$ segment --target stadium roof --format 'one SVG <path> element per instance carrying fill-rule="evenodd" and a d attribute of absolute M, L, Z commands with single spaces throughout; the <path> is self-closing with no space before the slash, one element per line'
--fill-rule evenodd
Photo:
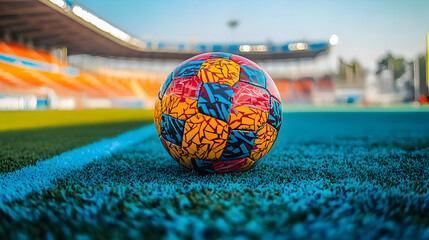
<path fill-rule="evenodd" d="M 329 49 L 329 42 L 310 43 L 306 42 L 292 42 L 279 45 L 253 44 L 195 44 L 191 45 L 159 43 L 138 40 L 88 11 L 77 5 L 73 5 L 69 0 L 0 0 L 0 30 L 7 33 L 18 34 L 27 39 L 31 39 L 41 45 L 48 47 L 66 47 L 69 55 L 82 54 L 111 57 L 144 58 L 173 59 L 183 60 L 199 53 L 211 51 L 219 51 L 237 53 L 253 60 L 290 59 L 315 58 Z"/>

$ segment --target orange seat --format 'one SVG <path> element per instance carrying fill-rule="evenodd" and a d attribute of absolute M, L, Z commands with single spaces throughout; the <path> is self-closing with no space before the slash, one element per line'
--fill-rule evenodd
<path fill-rule="evenodd" d="M 155 81 L 149 78 L 141 78 L 138 73 L 126 76 L 112 76 L 108 74 L 97 74 L 80 71 L 77 76 L 72 76 L 57 72 L 44 71 L 18 65 L 4 63 L 0 63 L 0 85 L 13 89 L 34 89 L 42 87 L 47 87 L 55 91 L 58 95 L 79 96 L 85 95 L 91 97 L 144 97 L 155 98 L 162 81 Z M 19 58 L 28 59 L 47 64 L 56 65 L 60 69 L 66 65 L 62 64 L 60 60 L 43 51 L 26 48 L 17 44 L 0 42 L 0 53 L 2 53 L 15 56 Z"/>

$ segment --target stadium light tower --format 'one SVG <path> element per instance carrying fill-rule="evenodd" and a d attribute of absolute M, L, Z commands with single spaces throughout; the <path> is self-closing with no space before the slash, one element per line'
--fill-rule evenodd
<path fill-rule="evenodd" d="M 232 39 L 234 43 L 235 41 L 235 30 L 239 23 L 239 21 L 235 19 L 233 19 L 229 21 L 228 20 L 227 24 L 231 30 L 232 32 Z"/>

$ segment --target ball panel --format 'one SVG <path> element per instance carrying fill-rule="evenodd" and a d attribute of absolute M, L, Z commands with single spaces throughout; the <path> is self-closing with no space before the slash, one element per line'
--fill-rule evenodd
<path fill-rule="evenodd" d="M 232 107 L 233 109 L 237 107 L 242 106 L 258 109 L 265 112 L 269 112 L 269 95 L 266 90 L 259 87 L 242 82 L 237 82 L 233 87 Z"/>
<path fill-rule="evenodd" d="M 155 102 L 154 115 L 154 123 L 156 130 L 156 131 L 159 137 L 161 134 L 161 130 L 160 125 L 162 113 L 161 112 L 161 106 L 159 98 L 158 100 L 157 98 Z"/>
<path fill-rule="evenodd" d="M 185 120 L 188 119 L 194 115 L 198 113 L 197 105 L 197 101 L 192 99 L 174 96 L 175 95 L 170 95 L 172 96 L 164 96 L 163 100 L 162 101 L 162 113 L 174 118 L 181 120 Z"/>
<path fill-rule="evenodd" d="M 231 53 L 217 52 L 213 52 L 210 56 L 210 58 L 220 58 L 229 59 L 232 54 Z"/>
<path fill-rule="evenodd" d="M 211 58 L 211 55 L 213 55 L 213 52 L 207 52 L 209 53 L 205 53 L 197 55 L 186 60 L 185 61 L 185 62 L 194 61 L 202 60 L 204 61 Z"/>
<path fill-rule="evenodd" d="M 242 172 L 246 171 L 250 169 L 254 166 L 255 166 L 255 161 L 251 160 L 250 158 L 246 158 L 247 161 L 246 162 L 241 168 L 240 171 Z"/>
<path fill-rule="evenodd" d="M 250 66 L 259 69 L 261 69 L 256 63 L 250 60 L 237 55 L 232 54 L 229 58 L 229 59 L 233 61 L 239 65 L 242 66 L 240 65 Z"/>
<path fill-rule="evenodd" d="M 275 83 L 269 75 L 269 74 L 264 71 L 264 75 L 266 80 L 267 88 L 268 92 L 280 102 L 281 102 L 281 99 L 280 94 L 275 84 Z"/>
<path fill-rule="evenodd" d="M 264 88 L 266 88 L 266 82 L 265 77 L 263 71 L 256 68 L 250 66 L 246 66 L 242 65 L 241 67 L 240 65 L 240 81 L 248 83 Z"/>
<path fill-rule="evenodd" d="M 214 161 L 220 159 L 228 137 L 229 129 L 227 123 L 218 119 L 202 114 L 198 113 L 186 121 L 184 126 L 182 148 L 191 158 Z"/>
<path fill-rule="evenodd" d="M 197 76 L 192 76 L 194 77 L 180 78 L 179 78 L 172 80 L 168 87 L 166 89 L 164 96 L 168 96 L 173 95 L 179 97 L 188 98 L 197 100 L 198 99 L 199 91 L 201 87 L 202 82 L 201 81 Z"/>
<path fill-rule="evenodd" d="M 188 62 L 188 61 L 205 60 L 215 58 L 220 58 L 229 59 L 231 55 L 230 53 L 216 52 L 208 52 L 210 53 L 205 53 L 197 55 L 185 61 Z"/>
<path fill-rule="evenodd" d="M 165 114 L 162 114 L 160 127 L 161 125 L 161 136 L 166 140 L 179 146 L 181 145 L 184 126 L 185 122 L 181 120 L 172 117 Z"/>
<path fill-rule="evenodd" d="M 169 148 L 167 144 L 167 141 L 161 136 L 160 135 L 160 139 L 164 147 L 171 156 Z"/>
<path fill-rule="evenodd" d="M 215 173 L 213 165 L 213 162 L 209 161 L 202 160 L 198 159 L 192 159 L 191 161 L 191 165 L 192 169 L 193 169 L 198 172 L 203 173 Z"/>
<path fill-rule="evenodd" d="M 173 79 L 174 78 L 185 77 L 189 77 L 196 76 L 201 66 L 204 62 L 204 60 L 197 60 L 199 61 L 195 61 L 185 62 L 178 66 L 174 71 Z"/>
<path fill-rule="evenodd" d="M 280 129 L 282 122 L 282 111 L 280 102 L 277 101 L 274 97 L 270 97 L 270 109 L 267 123 L 273 126 L 277 131 L 277 133 Z"/>
<path fill-rule="evenodd" d="M 242 159 L 227 161 L 218 161 L 213 163 L 213 167 L 215 172 L 217 173 L 221 173 L 236 172 L 240 171 L 242 168 L 247 162 L 247 158 L 242 158 Z"/>
<path fill-rule="evenodd" d="M 212 117 L 222 120 L 226 122 L 228 119 L 230 111 L 233 92 L 233 88 L 231 86 L 219 84 L 210 84 L 204 83 L 201 88 L 197 106 L 199 112 Z"/>
<path fill-rule="evenodd" d="M 170 155 L 181 165 L 189 169 L 191 169 L 191 158 L 178 146 L 174 144 L 169 142 L 170 141 L 165 141 L 166 145 L 168 149 L 167 149 Z"/>
<path fill-rule="evenodd" d="M 268 117 L 268 113 L 257 109 L 240 106 L 233 109 L 229 115 L 228 123 L 231 129 L 236 129 L 247 130 L 255 132 L 264 124 L 267 122 Z"/>
<path fill-rule="evenodd" d="M 167 88 L 171 82 L 172 80 L 173 73 L 171 73 L 167 78 L 163 84 L 162 84 L 158 93 L 158 99 L 160 100 L 162 99 Z"/>
<path fill-rule="evenodd" d="M 254 145 L 252 151 L 250 155 L 250 159 L 256 161 L 263 157 L 270 149 L 275 141 L 277 132 L 275 128 L 268 124 L 265 124 L 258 130 L 257 134 L 256 132 L 257 137 L 254 142 Z"/>
<path fill-rule="evenodd" d="M 214 59 L 209 59 L 204 62 L 201 66 L 198 73 L 198 77 L 202 80 L 203 83 L 215 83 L 232 86 L 236 82 L 238 82 L 239 78 L 239 74 L 240 68 L 237 64 L 230 60 L 221 58 Z"/>
<path fill-rule="evenodd" d="M 234 160 L 249 157 L 254 144 L 255 136 L 254 132 L 243 130 L 231 130 L 228 137 L 224 150 L 221 157 L 221 160 Z"/>

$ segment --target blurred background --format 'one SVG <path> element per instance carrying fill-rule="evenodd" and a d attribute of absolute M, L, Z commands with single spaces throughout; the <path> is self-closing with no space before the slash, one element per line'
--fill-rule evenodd
<path fill-rule="evenodd" d="M 196 54 L 215 51 L 228 52 L 244 56 L 254 61 L 267 71 L 275 81 L 286 109 L 316 109 L 325 107 L 344 108 L 380 106 L 396 106 L 408 108 L 420 108 L 427 104 L 428 95 L 427 64 L 427 37 L 429 18 L 427 1 L 228 1 L 115 1 L 99 0 L 85 1 L 59 0 L 0 0 L 0 110 L 61 110 L 115 108 L 151 109 L 160 86 L 172 70 L 184 60 Z"/>

